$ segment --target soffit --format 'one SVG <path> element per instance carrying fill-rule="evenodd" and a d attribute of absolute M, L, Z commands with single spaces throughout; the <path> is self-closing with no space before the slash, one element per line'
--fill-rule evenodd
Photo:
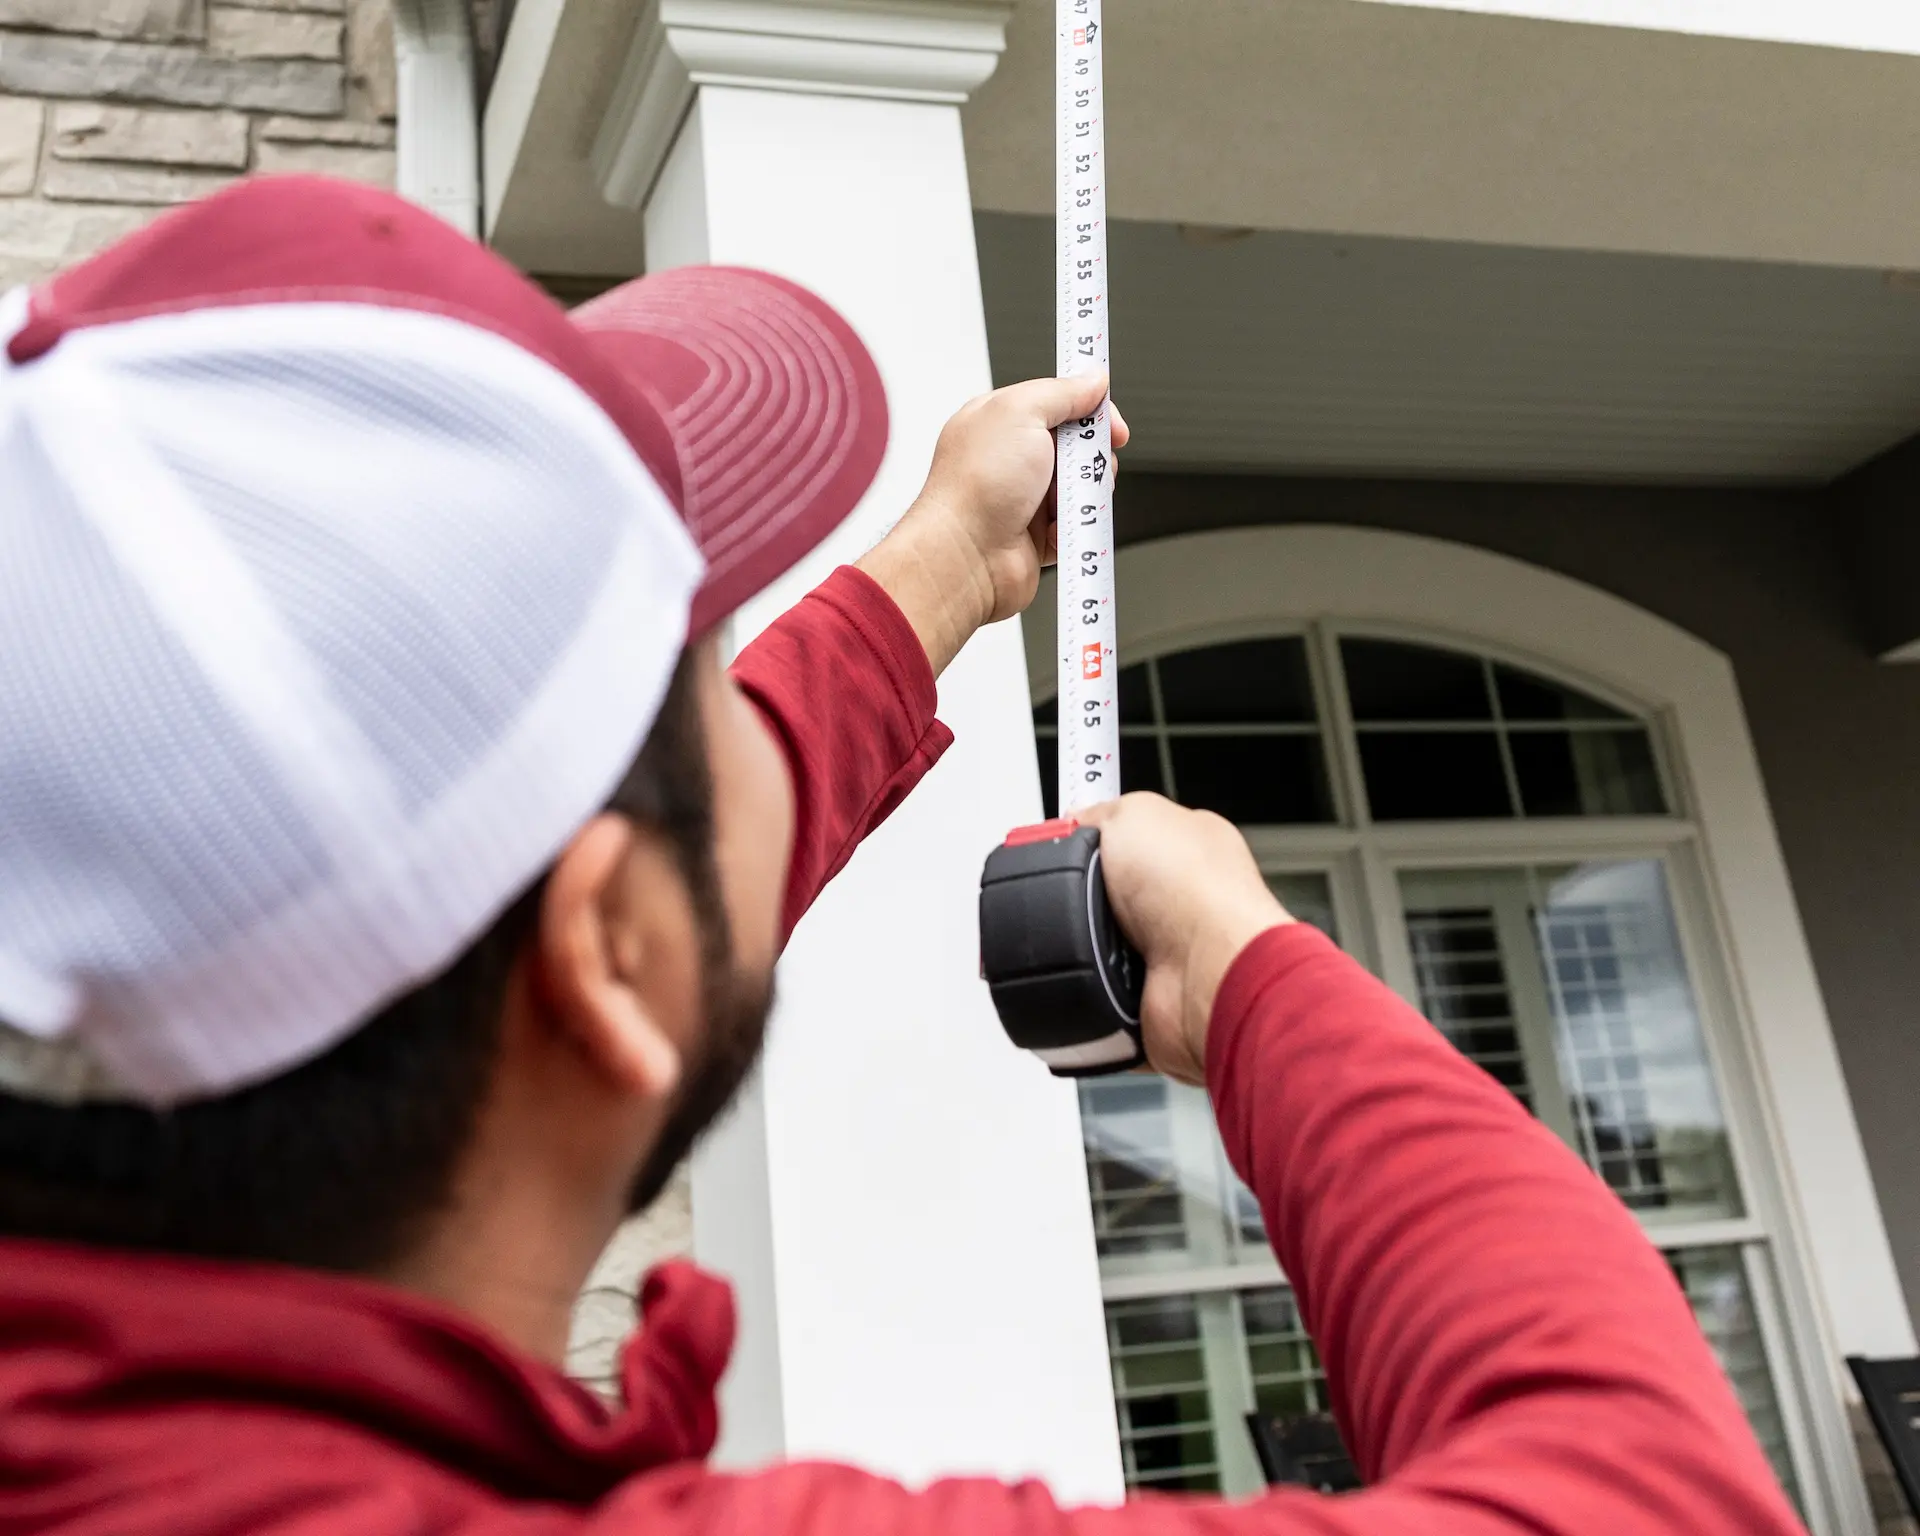
<path fill-rule="evenodd" d="M 1874 271 L 1280 233 L 1200 245 L 1172 226 L 1116 223 L 1111 240 L 1113 355 L 1117 395 L 1138 439 L 1128 458 L 1139 467 L 1739 484 L 1822 484 L 1920 429 L 1920 286 L 1896 285 Z M 995 376 L 1001 381 L 1053 371 L 1052 221 L 984 213 L 976 217 Z"/>

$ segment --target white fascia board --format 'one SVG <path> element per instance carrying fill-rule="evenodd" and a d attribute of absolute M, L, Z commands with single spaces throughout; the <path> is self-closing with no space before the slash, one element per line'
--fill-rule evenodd
<path fill-rule="evenodd" d="M 1920 55 L 1920 7 L 1909 0 L 1830 0 L 1814 5 L 1805 0 L 1360 0 L 1367 3 L 1501 15 L 1582 24 L 1865 51 Z"/>

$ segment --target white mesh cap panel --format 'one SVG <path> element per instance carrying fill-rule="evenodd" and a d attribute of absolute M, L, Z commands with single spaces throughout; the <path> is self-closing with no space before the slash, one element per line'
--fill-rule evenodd
<path fill-rule="evenodd" d="M 439 971 L 536 875 L 609 794 L 638 752 L 678 656 L 701 564 L 677 516 L 610 421 L 566 378 L 502 339 L 449 318 L 333 303 L 217 309 L 74 332 L 34 363 L 0 369 L 0 1013 L 0 1086 L 55 1095 L 116 1091 L 155 1101 L 218 1092 L 309 1060 L 405 988 Z"/>

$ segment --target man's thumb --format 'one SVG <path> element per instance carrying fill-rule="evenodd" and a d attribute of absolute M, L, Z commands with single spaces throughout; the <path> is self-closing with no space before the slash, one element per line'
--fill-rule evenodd
<path fill-rule="evenodd" d="M 1043 408 L 1047 425 L 1052 428 L 1093 414 L 1106 397 L 1108 390 L 1108 376 L 1104 373 L 1095 375 L 1077 375 L 1049 380 L 1036 381 L 1036 388 L 1043 391 L 1038 402 Z"/>

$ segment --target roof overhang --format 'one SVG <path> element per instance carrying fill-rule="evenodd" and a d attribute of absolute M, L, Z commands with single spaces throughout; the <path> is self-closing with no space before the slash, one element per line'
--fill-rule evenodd
<path fill-rule="evenodd" d="M 1911 179 L 1920 133 L 1920 8 L 1847 0 L 1816 8 L 1780 0 L 1454 0 L 1439 6 L 1372 0 L 1132 0 L 1109 29 L 1113 214 L 1133 220 L 1875 267 L 1920 266 L 1920 204 Z M 609 201 L 592 161 L 638 36 L 674 0 L 519 0 L 486 112 L 488 226 L 498 245 L 526 265 L 562 273 L 635 271 L 642 257 L 638 217 Z M 1051 0 L 1017 0 L 1002 65 L 964 110 L 977 206 L 1001 212 L 1051 211 Z M 801 0 L 759 0 L 759 8 L 801 18 L 822 8 Z M 960 8 L 924 0 L 929 15 Z"/>

